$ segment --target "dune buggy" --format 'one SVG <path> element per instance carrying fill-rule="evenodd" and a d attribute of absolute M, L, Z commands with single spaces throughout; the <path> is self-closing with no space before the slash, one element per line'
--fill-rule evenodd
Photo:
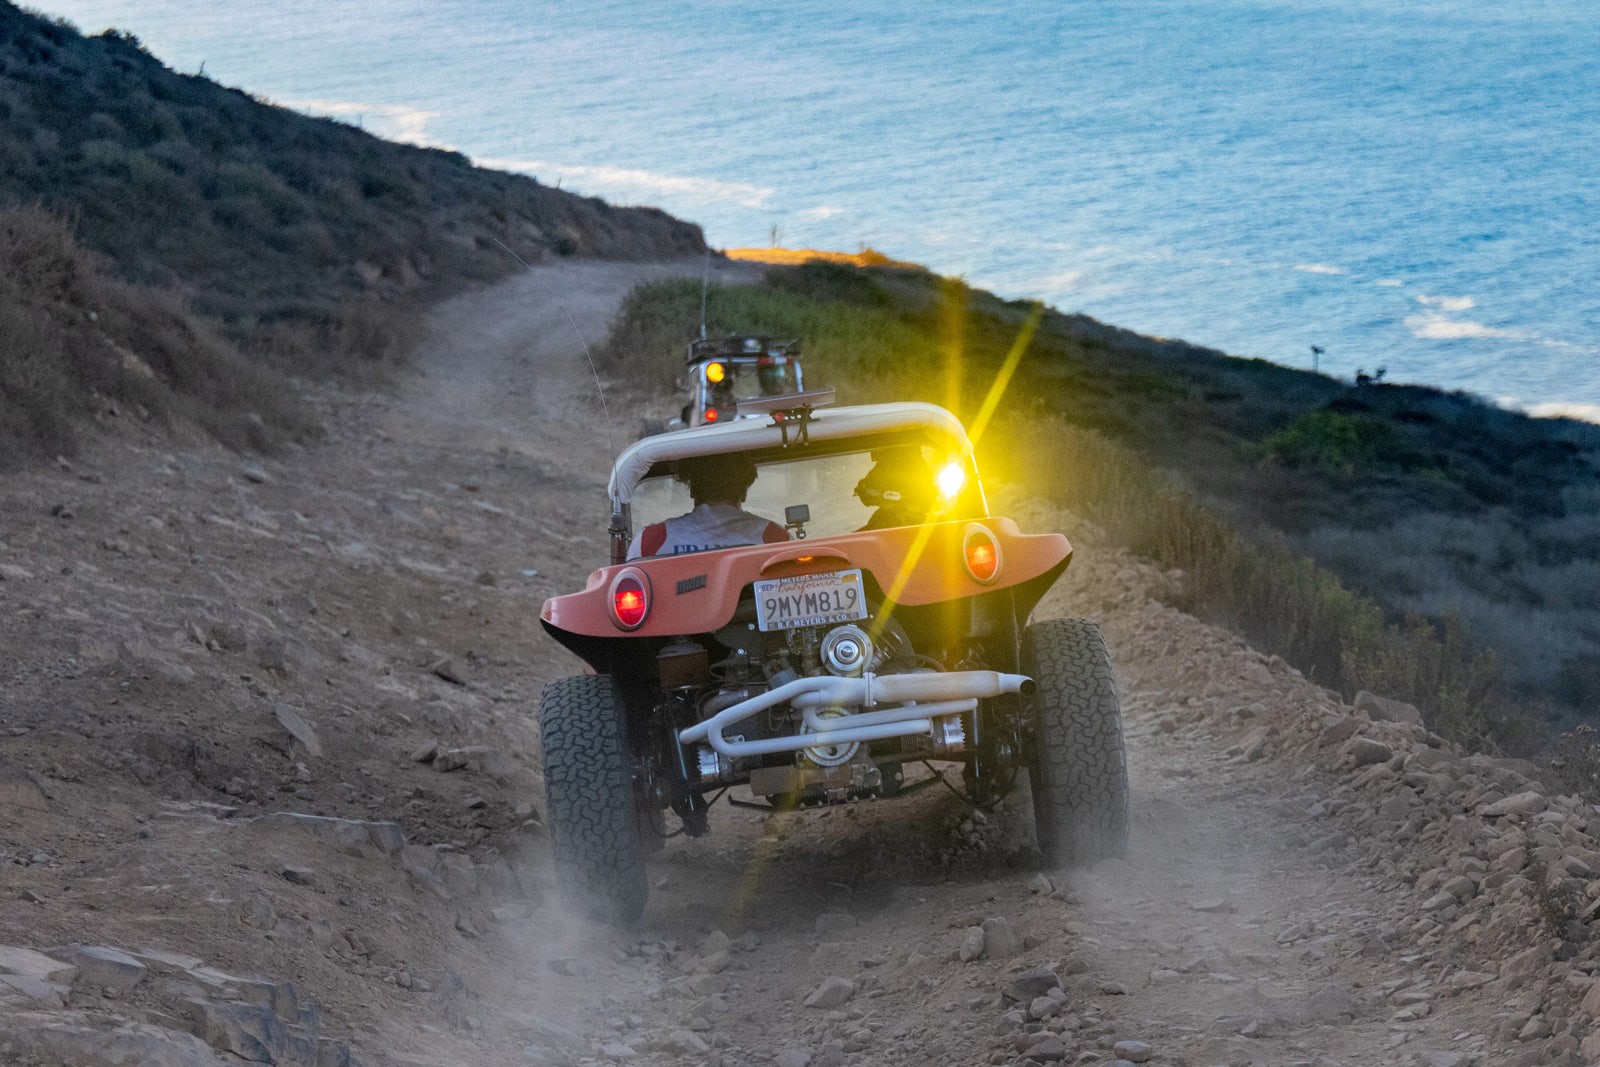
<path fill-rule="evenodd" d="M 1106 646 L 1095 624 L 1084 620 L 1028 621 L 1034 607 L 1071 561 L 1071 547 L 1060 533 L 1025 535 L 1012 520 L 989 515 L 970 443 L 958 419 L 940 407 L 918 403 L 816 409 L 768 399 L 765 417 L 677 431 L 639 440 L 620 455 L 610 476 L 611 562 L 592 573 L 583 591 L 545 601 L 541 624 L 595 672 L 552 682 L 543 694 L 540 712 L 548 821 L 560 884 L 595 918 L 629 922 L 642 912 L 648 891 L 643 860 L 673 813 L 690 836 L 707 833 L 710 801 L 734 785 L 777 807 L 893 796 L 906 788 L 906 767 L 928 761 L 960 764 L 966 795 L 982 804 L 1009 790 L 1021 771 L 1030 779 L 1038 845 L 1048 861 L 1090 862 L 1123 852 L 1128 827 L 1128 786 L 1118 697 Z M 628 558 L 635 528 L 690 509 L 686 488 L 673 476 L 687 462 L 753 463 L 756 475 L 743 507 L 780 523 L 790 539 L 654 558 Z"/>
<path fill-rule="evenodd" d="M 679 416 L 665 428 L 675 429 L 732 420 L 741 417 L 759 417 L 759 413 L 747 408 L 741 416 L 740 405 L 753 399 L 799 394 L 804 389 L 801 343 L 797 340 L 786 341 L 756 336 L 734 336 L 725 338 L 695 340 L 688 345 L 685 360 L 688 372 L 688 399 Z"/>

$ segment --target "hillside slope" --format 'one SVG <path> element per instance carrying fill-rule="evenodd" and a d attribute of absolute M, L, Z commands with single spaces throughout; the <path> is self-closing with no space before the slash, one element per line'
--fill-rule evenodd
<path fill-rule="evenodd" d="M 1275 660 L 1152 599 L 1174 579 L 1109 549 L 1076 517 L 1039 506 L 1031 486 L 994 487 L 1027 528 L 1065 528 L 1078 557 L 1045 611 L 1097 617 L 1109 633 L 1126 702 L 1136 802 L 1131 856 L 1076 875 L 1018 867 L 1007 812 L 983 819 L 938 789 L 897 802 L 765 816 L 718 805 L 711 838 L 671 841 L 652 867 L 653 901 L 643 930 L 623 934 L 578 926 L 550 898 L 532 710 L 542 685 L 579 667 L 537 628 L 541 598 L 576 587 L 605 550 L 603 487 L 611 441 L 572 324 L 594 339 L 633 282 L 671 268 L 581 263 L 557 264 L 436 308 L 412 378 L 392 397 L 317 385 L 310 394 L 334 432 L 329 443 L 254 464 L 214 447 L 91 449 L 69 469 L 31 470 L 0 485 L 0 695 L 0 1061 L 35 1067 L 99 1064 L 449 1065 L 740 1064 L 787 1067 L 1104 1062 L 1360 1065 L 1573 1065 L 1597 1059 L 1600 857 L 1590 808 L 1546 793 L 1520 764 L 1459 755 L 1411 725 L 1371 721 Z M 827 1010 L 803 1002 L 828 977 L 848 983 L 848 999 Z"/>
<path fill-rule="evenodd" d="M 468 282 L 504 276 L 517 267 L 500 242 L 531 262 L 553 254 L 658 259 L 704 252 L 700 228 L 650 208 L 619 208 L 543 186 L 531 178 L 476 168 L 458 153 L 391 143 L 339 122 L 303 116 L 198 76 L 174 73 L 125 32 L 85 37 L 70 26 L 0 2 L 0 207 L 38 203 L 70 215 L 84 244 L 111 257 L 129 280 L 178 289 L 201 311 L 247 329 L 282 319 L 322 321 L 353 300 L 400 295 L 430 286 L 448 292 Z"/>
<path fill-rule="evenodd" d="M 294 377 L 381 377 L 403 361 L 415 335 L 415 315 L 427 302 L 548 258 L 573 256 L 649 260 L 707 254 L 699 228 L 648 208 L 620 208 L 542 186 L 531 178 L 479 169 L 457 153 L 390 143 L 331 120 L 308 118 L 198 77 L 172 72 L 124 32 L 85 37 L 63 21 L 42 18 L 0 1 L 0 470 L 72 452 L 86 432 L 204 434 L 242 449 L 268 450 L 320 432 L 300 403 Z"/>

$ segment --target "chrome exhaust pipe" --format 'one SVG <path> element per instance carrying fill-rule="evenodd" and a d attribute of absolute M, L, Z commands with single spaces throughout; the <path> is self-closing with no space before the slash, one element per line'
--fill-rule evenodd
<path fill-rule="evenodd" d="M 823 676 L 801 678 L 740 701 L 677 733 L 677 741 L 686 746 L 706 742 L 717 752 L 730 757 L 799 750 L 817 745 L 820 736 L 830 743 L 879 740 L 931 732 L 932 717 L 972 711 L 977 700 L 1008 694 L 1030 693 L 1035 683 L 1027 676 L 989 671 L 921 672 L 880 676 L 868 673 L 858 678 Z M 802 712 L 813 733 L 755 741 L 729 741 L 723 731 L 743 719 L 787 702 Z M 871 708 L 883 704 L 904 705 L 879 711 L 824 719 L 815 713 L 825 708 Z"/>

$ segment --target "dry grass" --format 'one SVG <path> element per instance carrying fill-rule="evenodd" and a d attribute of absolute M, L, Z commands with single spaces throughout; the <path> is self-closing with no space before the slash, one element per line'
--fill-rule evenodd
<path fill-rule="evenodd" d="M 291 375 L 319 379 L 335 378 L 356 384 L 378 387 L 393 383 L 395 373 L 406 365 L 415 341 L 421 334 L 422 309 L 411 302 L 389 303 L 366 299 L 314 318 L 294 316 L 256 327 L 240 345 L 256 361 Z"/>
<path fill-rule="evenodd" d="M 1217 512 L 1205 507 L 1133 453 L 1098 434 L 1047 416 L 1036 416 L 1014 425 L 1011 441 L 996 444 L 1003 450 L 1026 449 L 1032 468 L 1053 472 L 1047 488 L 1060 502 L 1094 520 L 1117 542 L 1183 574 L 1181 605 L 1226 624 L 1264 650 L 1281 655 L 1313 679 L 1351 696 L 1364 688 L 1419 705 L 1433 730 L 1476 747 L 1494 739 L 1519 742 L 1524 729 L 1496 693 L 1492 656 L 1469 647 L 1460 624 L 1447 615 L 1437 623 L 1417 614 L 1392 624 L 1377 603 L 1343 585 L 1334 574 L 1275 540 L 1246 538 Z"/>
<path fill-rule="evenodd" d="M 893 259 L 871 248 L 864 248 L 856 253 L 848 253 L 810 249 L 771 248 L 737 248 L 724 250 L 724 255 L 729 259 L 762 263 L 770 265 L 795 266 L 821 262 L 857 267 L 888 268 L 925 271 L 926 267 L 913 262 Z"/>
<path fill-rule="evenodd" d="M 1435 618 L 1456 617 L 1477 643 L 1495 649 L 1500 678 L 1515 691 L 1549 700 L 1553 716 L 1570 720 L 1600 712 L 1600 578 L 1600 517 L 1570 514 L 1544 523 L 1521 520 L 1502 509 L 1478 515 L 1411 514 L 1373 530 L 1324 525 L 1291 539 L 1297 549 L 1324 561 L 1359 589 L 1380 590 L 1391 609 Z"/>
<path fill-rule="evenodd" d="M 84 422 L 97 417 L 125 417 L 170 425 L 191 425 L 235 448 L 265 450 L 285 436 L 313 434 L 314 425 L 296 410 L 292 393 L 277 374 L 250 365 L 210 324 L 192 315 L 172 293 L 135 286 L 116 279 L 103 259 L 78 247 L 66 222 L 56 214 L 37 208 L 0 212 L 0 453 L 10 462 L 71 452 Z"/>

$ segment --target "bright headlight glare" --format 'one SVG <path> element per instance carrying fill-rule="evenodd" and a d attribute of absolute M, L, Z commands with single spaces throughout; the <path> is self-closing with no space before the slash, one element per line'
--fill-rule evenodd
<path fill-rule="evenodd" d="M 942 468 L 937 474 L 936 481 L 941 496 L 948 500 L 953 499 L 959 495 L 964 484 L 966 476 L 965 471 L 959 463 L 951 462 Z"/>

